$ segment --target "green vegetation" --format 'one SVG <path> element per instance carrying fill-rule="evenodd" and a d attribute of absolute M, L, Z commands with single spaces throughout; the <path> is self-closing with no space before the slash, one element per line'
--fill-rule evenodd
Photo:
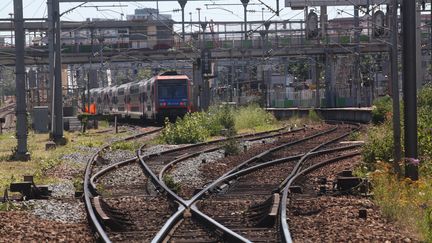
<path fill-rule="evenodd" d="M 235 129 L 238 131 L 250 129 L 262 130 L 271 129 L 272 125 L 276 124 L 276 118 L 270 113 L 259 107 L 258 105 L 253 104 L 239 109 L 235 112 Z"/>
<path fill-rule="evenodd" d="M 184 118 L 178 118 L 176 123 L 170 123 L 167 119 L 165 122 L 165 129 L 161 132 L 161 137 L 163 141 L 169 144 L 195 143 L 198 142 L 203 141 L 210 136 L 210 131 L 213 129 L 204 126 L 209 123 L 205 122 L 209 119 L 208 118 L 205 113 L 195 112 L 197 113 L 190 113 L 186 114 Z"/>
<path fill-rule="evenodd" d="M 315 110 L 309 110 L 308 117 L 309 120 L 313 122 L 317 122 L 321 121 L 321 119 L 318 114 Z"/>
<path fill-rule="evenodd" d="M 378 124 L 383 123 L 386 119 L 386 117 L 392 113 L 392 101 L 391 97 L 387 96 L 385 96 L 375 100 L 373 103 L 372 117 L 372 121 L 374 124 Z"/>
<path fill-rule="evenodd" d="M 101 134 L 75 133 L 64 132 L 65 138 L 70 142 L 63 146 L 58 146 L 55 150 L 45 151 L 45 145 L 49 140 L 49 134 L 36 134 L 30 131 L 28 135 L 28 149 L 31 156 L 31 160 L 27 162 L 17 162 L 10 160 L 13 151 L 17 144 L 14 134 L 11 132 L 0 135 L 0 197 L 11 182 L 22 181 L 24 175 L 33 175 L 36 184 L 47 184 L 63 180 L 63 176 L 70 177 L 82 178 L 82 174 L 85 164 L 83 161 L 70 161 L 62 158 L 66 155 L 77 153 L 85 155 L 92 152 L 81 148 L 84 146 L 99 147 L 103 145 L 105 141 L 119 135 L 114 133 L 110 134 L 105 133 Z M 72 174 L 66 175 L 55 170 L 62 171 L 66 168 L 70 168 Z M 125 136 L 128 134 L 120 134 L 120 136 Z"/>
<path fill-rule="evenodd" d="M 386 216 L 391 219 L 396 220 L 414 234 L 422 241 L 432 242 L 432 236 L 432 153 L 432 85 L 427 85 L 419 92 L 418 99 L 418 136 L 420 167 L 419 165 L 420 179 L 414 182 L 409 179 L 405 179 L 401 180 L 393 171 L 390 163 L 392 159 L 393 148 L 392 125 L 391 121 L 392 113 L 391 99 L 387 98 L 375 102 L 374 115 L 379 124 L 368 129 L 368 138 L 363 149 L 363 155 L 364 165 L 362 169 L 365 174 L 369 176 L 373 184 L 374 191 L 374 199 L 381 208 Z"/>
<path fill-rule="evenodd" d="M 377 126 L 373 126 L 368 129 L 367 137 L 368 139 L 363 147 L 362 154 L 364 163 L 368 170 L 375 170 L 376 161 L 386 161 L 390 162 L 393 157 L 393 149 L 394 151 L 393 142 L 392 123 L 387 120 L 382 124 Z"/>
<path fill-rule="evenodd" d="M 178 194 L 180 191 L 181 187 L 179 183 L 175 182 L 172 176 L 170 175 L 164 175 L 163 179 L 165 184 L 169 188 L 174 192 Z"/>
<path fill-rule="evenodd" d="M 166 143 L 171 144 L 194 143 L 205 141 L 212 136 L 226 135 L 231 136 L 239 132 L 247 132 L 251 130 L 260 131 L 272 129 L 277 127 L 277 121 L 272 115 L 256 105 L 251 105 L 246 107 L 234 108 L 227 106 L 215 107 L 211 107 L 208 112 L 198 112 L 186 114 L 184 118 L 177 119 L 176 123 L 172 123 L 167 120 L 165 123 L 165 128 L 161 135 L 161 140 Z"/>
<path fill-rule="evenodd" d="M 118 141 L 120 142 L 116 142 L 111 145 L 111 149 L 114 150 L 123 150 L 134 151 L 138 150 L 141 145 L 140 143 L 137 143 L 133 141 Z"/>
<path fill-rule="evenodd" d="M 226 154 L 229 155 L 236 155 L 240 153 L 239 143 L 234 139 L 233 138 L 229 138 L 223 145 L 223 148 Z"/>

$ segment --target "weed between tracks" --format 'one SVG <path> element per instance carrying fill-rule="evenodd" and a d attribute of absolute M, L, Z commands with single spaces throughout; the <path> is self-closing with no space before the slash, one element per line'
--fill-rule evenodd
<path fill-rule="evenodd" d="M 210 139 L 210 137 L 223 135 L 224 131 L 230 131 L 235 133 L 254 132 L 270 130 L 281 126 L 274 117 L 273 115 L 256 105 L 250 105 L 246 107 L 235 108 L 227 106 L 216 107 L 211 107 L 208 112 L 199 112 L 187 114 L 183 119 L 178 119 L 174 124 L 166 120 L 165 128 L 160 137 L 163 142 L 170 144 L 174 144 L 195 143 L 204 141 Z"/>

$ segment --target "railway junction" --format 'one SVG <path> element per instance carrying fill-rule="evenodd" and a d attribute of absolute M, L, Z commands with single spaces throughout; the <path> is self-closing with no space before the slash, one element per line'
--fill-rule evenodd
<path fill-rule="evenodd" d="M 432 4 L 427 0 L 325 0 L 242 0 L 238 1 L 177 0 L 115 0 L 11 0 L 0 4 L 0 204 L 0 242 L 432 242 L 432 129 Z"/>

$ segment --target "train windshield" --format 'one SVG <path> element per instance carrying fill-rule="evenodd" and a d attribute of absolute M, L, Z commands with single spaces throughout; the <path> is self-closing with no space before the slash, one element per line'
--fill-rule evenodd
<path fill-rule="evenodd" d="M 158 82 L 158 93 L 159 99 L 186 99 L 187 97 L 187 80 L 163 80 Z"/>

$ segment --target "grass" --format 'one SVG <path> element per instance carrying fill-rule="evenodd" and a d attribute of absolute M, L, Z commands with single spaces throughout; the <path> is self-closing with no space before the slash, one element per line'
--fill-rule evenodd
<path fill-rule="evenodd" d="M 373 184 L 374 200 L 383 212 L 384 216 L 396 222 L 421 241 L 428 242 L 432 242 L 432 185 L 430 181 L 432 178 L 428 177 L 422 177 L 417 181 L 413 181 L 406 179 L 401 180 L 391 173 L 391 166 L 387 163 L 379 163 L 377 166 L 379 169 L 369 175 Z"/>
<path fill-rule="evenodd" d="M 177 144 L 194 143 L 207 141 L 219 136 L 226 136 L 226 131 L 231 131 L 232 134 L 267 131 L 281 127 L 281 125 L 271 113 L 267 112 L 262 108 L 257 105 L 248 105 L 250 106 L 236 108 L 225 106 L 215 106 L 210 108 L 208 112 L 202 112 L 188 113 L 182 118 L 177 119 L 176 123 L 171 123 L 167 121 L 160 137 L 161 141 L 170 144 Z"/>
<path fill-rule="evenodd" d="M 248 105 L 250 106 L 243 107 L 237 110 L 234 115 L 235 126 L 235 130 L 240 131 L 247 129 L 264 130 L 277 124 L 277 120 L 272 114 L 267 112 L 263 109 L 256 105 Z"/>
<path fill-rule="evenodd" d="M 120 142 L 116 142 L 111 145 L 111 149 L 114 150 L 126 150 L 134 152 L 140 148 L 141 144 L 133 141 L 118 141 Z"/>
<path fill-rule="evenodd" d="M 387 97 L 374 102 L 374 110 L 375 122 L 380 125 L 368 127 L 368 136 L 362 149 L 363 161 L 364 163 L 358 172 L 370 178 L 373 184 L 373 193 L 375 202 L 380 206 L 383 212 L 386 217 L 397 222 L 414 234 L 421 241 L 432 242 L 432 151 L 432 131 L 431 127 L 432 121 L 432 85 L 424 85 L 418 94 L 417 117 L 418 152 L 419 166 L 419 180 L 415 181 L 408 179 L 403 179 L 404 170 L 398 177 L 392 169 L 392 157 L 393 149 L 391 99 Z M 403 170 L 405 162 L 403 158 L 400 164 Z M 402 143 L 402 155 L 404 151 L 404 144 Z M 404 133 L 402 132 L 402 142 Z M 400 126 L 402 131 L 404 127 Z"/>
<path fill-rule="evenodd" d="M 1 196 L 10 183 L 16 181 L 22 181 L 24 175 L 33 175 L 36 184 L 47 184 L 59 181 L 61 179 L 52 176 L 48 176 L 47 172 L 56 167 L 68 162 L 61 159 L 64 155 L 75 153 L 89 153 L 81 151 L 80 146 L 99 147 L 103 145 L 107 139 L 114 137 L 116 134 L 109 134 L 105 133 L 101 134 L 91 134 L 73 133 L 65 132 L 64 135 L 69 142 L 64 146 L 57 147 L 55 150 L 45 151 L 45 145 L 49 140 L 49 134 L 36 134 L 30 131 L 28 137 L 28 150 L 31 156 L 31 160 L 26 162 L 19 162 L 11 161 L 12 152 L 16 146 L 17 142 L 13 133 L 11 132 L 0 135 L 0 196 Z M 76 163 L 71 164 L 70 161 L 67 166 L 75 166 Z M 81 167 L 84 169 L 84 163 Z M 78 177 L 83 176 L 79 174 Z M 121 136 L 126 136 L 122 134 Z"/>

